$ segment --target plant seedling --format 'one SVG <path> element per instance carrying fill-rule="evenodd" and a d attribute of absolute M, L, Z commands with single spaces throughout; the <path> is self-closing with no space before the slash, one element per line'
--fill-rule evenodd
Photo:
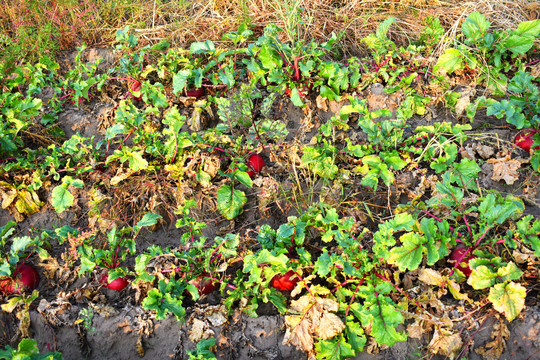
<path fill-rule="evenodd" d="M 287 272 L 288 273 L 275 275 L 270 282 L 270 285 L 276 289 L 282 292 L 288 292 L 292 291 L 300 279 L 295 275 L 295 273 L 292 269 Z M 293 278 L 291 277 L 296 276 Z"/>
<path fill-rule="evenodd" d="M 477 257 L 471 253 L 470 250 L 464 247 L 458 247 L 453 250 L 450 256 L 450 261 L 456 269 L 460 270 L 464 275 L 468 277 L 472 274 L 472 270 L 469 265 L 469 261 Z"/>

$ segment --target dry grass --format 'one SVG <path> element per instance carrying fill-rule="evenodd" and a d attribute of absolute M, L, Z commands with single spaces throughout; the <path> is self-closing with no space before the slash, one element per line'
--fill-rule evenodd
<path fill-rule="evenodd" d="M 361 39 L 374 31 L 379 23 L 391 15 L 398 21 L 390 28 L 389 37 L 400 45 L 419 36 L 423 20 L 431 16 L 439 18 L 451 41 L 459 30 L 461 22 L 471 11 L 479 11 L 485 14 L 496 28 L 514 28 L 521 21 L 539 18 L 540 8 L 536 1 L 518 0 L 510 1 L 498 0 L 474 1 L 398 0 L 203 0 L 196 1 L 184 0 L 163 1 L 159 0 L 120 0 L 112 2 L 106 0 L 58 1 L 34 0 L 3 0 L 0 12 L 0 39 L 7 37 L 13 38 L 17 36 L 17 29 L 32 23 L 38 30 L 49 23 L 54 28 L 50 35 L 60 49 L 73 47 L 84 42 L 91 46 L 106 45 L 114 41 L 115 32 L 129 24 L 136 29 L 142 45 L 169 38 L 174 46 L 185 47 L 193 41 L 209 40 L 220 41 L 223 34 L 233 31 L 242 23 L 248 24 L 256 35 L 260 35 L 266 25 L 273 23 L 283 28 L 297 31 L 295 37 L 321 42 L 326 41 L 333 32 L 340 35 L 340 45 L 346 54 L 360 54 L 363 48 Z M 296 7 L 300 8 L 296 17 L 286 10 Z M 33 47 L 29 45 L 29 51 L 38 51 Z"/>
<path fill-rule="evenodd" d="M 341 35 L 341 46 L 349 53 L 358 53 L 362 48 L 361 39 L 374 32 L 380 22 L 391 16 L 397 19 L 397 25 L 391 28 L 389 35 L 397 43 L 405 43 L 409 40 L 417 38 L 423 26 L 422 21 L 430 16 L 438 17 L 446 29 L 459 29 L 462 20 L 472 11 L 479 11 L 485 14 L 495 28 L 515 28 L 520 22 L 535 18 L 538 10 L 536 2 L 522 0 L 514 1 L 432 1 L 418 0 L 400 1 L 354 0 L 335 1 L 331 0 L 282 0 L 278 2 L 271 0 L 237 0 L 229 1 L 216 0 L 189 4 L 183 7 L 176 5 L 174 1 L 165 6 L 153 8 L 146 16 L 138 19 L 147 26 L 139 28 L 138 33 L 149 42 L 169 37 L 175 46 L 185 46 L 191 42 L 209 39 L 219 41 L 222 35 L 235 29 L 242 23 L 248 23 L 256 34 L 261 34 L 266 25 L 273 23 L 287 29 L 289 20 L 287 12 L 279 10 L 294 7 L 297 2 L 301 10 L 298 14 L 298 34 L 306 40 L 326 41 L 333 32 Z"/>

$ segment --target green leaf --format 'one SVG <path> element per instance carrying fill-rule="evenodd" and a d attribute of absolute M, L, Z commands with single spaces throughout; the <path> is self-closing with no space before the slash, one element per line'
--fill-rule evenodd
<path fill-rule="evenodd" d="M 423 246 L 422 246 L 426 239 L 416 233 L 412 232 L 402 235 L 400 238 L 402 246 L 394 248 L 390 251 L 389 263 L 396 264 L 401 271 L 417 269 L 421 262 L 423 257 Z"/>
<path fill-rule="evenodd" d="M 498 280 L 500 281 L 515 280 L 519 279 L 523 274 L 523 270 L 522 272 L 512 261 L 505 266 L 503 267 L 499 267 L 497 270 L 497 274 L 499 278 Z"/>
<path fill-rule="evenodd" d="M 272 70 L 278 68 L 280 68 L 282 63 L 282 59 L 278 52 L 274 48 L 267 44 L 264 44 L 261 48 L 261 50 L 258 55 L 261 62 L 264 68 L 268 70 Z"/>
<path fill-rule="evenodd" d="M 173 313 L 178 321 L 184 321 L 185 310 L 182 304 L 182 293 L 186 287 L 181 286 L 175 280 L 171 279 L 168 283 L 161 279 L 158 284 L 158 289 L 153 288 L 148 293 L 147 297 L 143 300 L 142 304 L 145 309 L 156 311 L 156 319 L 161 320 L 165 319 L 169 312 Z"/>
<path fill-rule="evenodd" d="M 460 175 L 463 180 L 463 183 L 469 187 L 475 184 L 473 180 L 477 177 L 481 170 L 480 166 L 476 162 L 476 161 L 463 158 L 460 163 L 454 165 L 455 171 Z"/>
<path fill-rule="evenodd" d="M 69 207 L 73 205 L 74 201 L 74 196 L 69 192 L 67 183 L 57 186 L 53 189 L 51 196 L 52 198 L 52 204 L 56 212 L 60 213 L 64 211 Z"/>
<path fill-rule="evenodd" d="M 261 245 L 263 249 L 271 249 L 274 247 L 276 235 L 276 231 L 269 225 L 267 224 L 263 224 L 260 228 L 260 230 L 257 236 L 257 240 Z"/>
<path fill-rule="evenodd" d="M 28 339 L 24 338 L 25 339 L 21 339 L 20 343 L 18 345 L 18 355 L 24 355 L 28 356 L 37 355 L 39 354 L 39 350 L 36 341 L 32 339 Z M 22 357 L 20 358 L 18 356 L 14 358 L 17 359 L 23 359 Z"/>
<path fill-rule="evenodd" d="M 496 283 L 497 274 L 491 271 L 486 265 L 481 265 L 475 268 L 474 268 L 467 282 L 476 290 L 488 288 Z"/>
<path fill-rule="evenodd" d="M 243 171 L 237 170 L 235 172 L 235 178 L 241 183 L 246 186 L 250 188 L 252 188 L 253 184 L 253 182 L 248 173 Z"/>
<path fill-rule="evenodd" d="M 346 326 L 344 333 L 347 335 L 348 341 L 351 345 L 353 349 L 356 353 L 363 351 L 363 349 L 366 343 L 366 337 L 364 333 L 364 330 L 359 323 L 353 321 L 354 317 L 349 315 L 345 324 Z"/>
<path fill-rule="evenodd" d="M 324 248 L 323 253 L 317 260 L 314 265 L 317 273 L 318 274 L 323 278 L 327 276 L 330 271 L 330 269 L 333 264 L 333 262 L 326 248 Z"/>
<path fill-rule="evenodd" d="M 512 32 L 512 34 L 520 35 L 529 37 L 533 38 L 537 37 L 540 33 L 540 19 L 535 19 L 537 20 L 521 22 L 518 26 L 517 29 Z"/>
<path fill-rule="evenodd" d="M 11 276 L 11 268 L 9 263 L 6 259 L 2 259 L 2 260 L 0 263 L 0 277 L 9 276 Z"/>
<path fill-rule="evenodd" d="M 444 55 L 441 55 L 435 67 L 435 71 L 442 69 L 444 73 L 448 73 L 450 74 L 455 71 L 463 67 L 464 63 L 464 57 L 458 49 L 451 48 L 445 50 Z"/>
<path fill-rule="evenodd" d="M 377 38 L 382 39 L 386 38 L 387 36 L 388 31 L 391 25 L 397 21 L 394 17 L 389 17 L 381 23 L 379 25 L 377 28 L 376 32 L 376 36 Z"/>
<path fill-rule="evenodd" d="M 427 255 L 427 264 L 431 266 L 435 264 L 440 259 L 448 254 L 448 248 L 447 244 L 451 242 L 453 238 L 449 230 L 449 226 L 448 222 L 437 222 L 431 218 L 423 218 L 420 223 L 420 228 L 428 242 L 424 244 Z"/>
<path fill-rule="evenodd" d="M 134 268 L 136 273 L 137 273 L 139 279 L 143 280 L 142 281 L 151 283 L 155 280 L 155 276 L 150 274 L 146 271 L 146 267 L 149 262 L 149 261 L 154 257 L 149 254 L 140 254 L 136 259 Z"/>
<path fill-rule="evenodd" d="M 237 248 L 240 242 L 240 238 L 238 234 L 232 234 L 228 233 L 223 237 L 217 236 L 215 237 L 216 251 L 217 254 L 221 254 L 225 258 L 231 258 L 237 255 Z"/>
<path fill-rule="evenodd" d="M 304 104 L 299 94 L 299 92 L 297 88 L 295 87 L 293 87 L 291 91 L 291 96 L 290 96 L 292 103 L 296 106 L 303 107 L 304 105 Z"/>
<path fill-rule="evenodd" d="M 330 88 L 324 85 L 323 84 L 320 88 L 320 96 L 324 98 L 328 98 L 330 101 L 335 100 L 339 98 L 338 94 L 337 94 Z"/>
<path fill-rule="evenodd" d="M 524 54 L 531 49 L 534 44 L 534 38 L 518 35 L 512 35 L 506 39 L 503 44 L 507 51 L 510 51 L 515 54 Z"/>
<path fill-rule="evenodd" d="M 185 70 L 181 70 L 176 73 L 173 77 L 173 94 L 176 96 L 185 89 L 187 82 L 188 79 L 191 75 L 192 70 L 186 69 Z"/>
<path fill-rule="evenodd" d="M 372 329 L 371 334 L 375 339 L 377 343 L 389 346 L 393 346 L 397 342 L 406 340 L 407 336 L 406 334 L 397 332 L 395 327 L 403 322 L 403 317 L 399 311 L 393 306 L 385 304 L 379 305 L 375 304 L 364 310 L 361 320 L 364 327 L 368 326 L 372 321 Z"/>
<path fill-rule="evenodd" d="M 203 42 L 195 42 L 191 44 L 190 49 L 190 53 L 193 54 L 197 54 L 214 53 L 216 50 L 215 46 L 213 42 L 209 40 L 207 40 Z"/>
<path fill-rule="evenodd" d="M 235 189 L 228 185 L 222 185 L 217 192 L 217 202 L 218 208 L 222 215 L 226 218 L 230 220 L 234 218 L 240 214 L 243 210 L 244 205 L 247 203 L 247 198 L 245 195 L 245 193 L 239 190 Z"/>
<path fill-rule="evenodd" d="M 516 267 L 515 263 L 511 262 L 504 266 L 498 266 L 496 270 L 484 265 L 475 266 L 479 260 L 475 259 L 470 261 L 473 269 L 467 283 L 477 290 L 487 288 L 497 283 L 512 280 L 517 280 L 522 276 L 523 272 Z"/>
<path fill-rule="evenodd" d="M 480 205 L 479 209 L 486 220 L 488 224 L 502 224 L 509 218 L 514 216 L 519 217 L 523 210 L 524 210 L 524 206 L 518 206 L 519 203 L 514 202 L 510 199 L 503 204 L 496 204 L 496 200 L 494 194 L 489 194 Z"/>
<path fill-rule="evenodd" d="M 23 236 L 25 237 L 18 237 L 13 239 L 13 242 L 11 248 L 11 254 L 16 255 L 18 255 L 20 251 L 24 251 L 27 247 L 33 243 L 33 239 L 27 236 Z"/>
<path fill-rule="evenodd" d="M 215 338 L 211 338 L 207 339 L 203 339 L 198 342 L 195 350 L 188 350 L 187 353 L 189 357 L 189 360 L 215 360 L 217 359 L 210 349 L 215 346 L 216 343 Z"/>
<path fill-rule="evenodd" d="M 129 168 L 134 171 L 139 171 L 148 168 L 148 162 L 142 157 L 143 153 L 143 150 L 137 151 L 133 151 L 125 148 L 120 152 L 120 150 L 115 150 L 115 153 L 118 152 L 122 153 L 119 161 L 124 162 L 127 160 L 129 164 Z"/>
<path fill-rule="evenodd" d="M 494 115 L 498 118 L 501 118 L 504 114 L 506 117 L 506 121 L 511 124 L 515 126 L 519 129 L 523 128 L 525 125 L 526 118 L 524 114 L 518 108 L 513 105 L 509 105 L 508 100 L 502 100 L 501 103 L 496 102 L 492 103 L 492 105 L 487 107 L 487 115 Z"/>
<path fill-rule="evenodd" d="M 158 219 L 162 219 L 162 216 L 158 214 L 152 213 L 146 213 L 141 220 L 139 220 L 135 226 L 135 231 L 136 231 L 141 228 L 147 226 L 152 226 L 156 224 Z"/>
<path fill-rule="evenodd" d="M 159 82 L 152 84 L 148 81 L 144 81 L 142 84 L 143 101 L 148 104 L 152 104 L 156 107 L 161 108 L 167 108 L 169 105 L 165 92 L 164 86 Z"/>
<path fill-rule="evenodd" d="M 524 307 L 524 305 L 526 294 L 526 290 L 522 285 L 511 282 L 494 285 L 490 290 L 488 299 L 492 302 L 494 309 L 504 314 L 508 321 L 514 320 L 520 313 Z"/>
<path fill-rule="evenodd" d="M 490 22 L 486 20 L 486 16 L 476 11 L 472 13 L 471 12 L 462 25 L 462 31 L 470 42 L 478 43 L 482 40 L 490 26 Z"/>
<path fill-rule="evenodd" d="M 87 273 L 91 273 L 95 267 L 96 265 L 96 263 L 85 256 L 84 256 L 82 257 L 81 258 L 81 265 L 79 270 L 79 274 L 80 276 L 85 274 Z"/>
<path fill-rule="evenodd" d="M 535 220 L 532 215 L 527 215 L 517 222 L 517 231 L 523 242 L 529 245 L 533 249 L 535 256 L 540 257 L 540 220 Z"/>
<path fill-rule="evenodd" d="M 400 170 L 404 168 L 407 164 L 408 163 L 400 158 L 402 157 L 395 155 L 391 156 L 385 156 L 384 158 L 384 162 L 395 170 Z"/>
<path fill-rule="evenodd" d="M 321 340 L 316 343 L 315 347 L 317 354 L 317 359 L 330 360 L 336 360 L 349 359 L 357 354 L 356 353 L 351 346 L 341 334 L 340 336 L 327 340 Z"/>

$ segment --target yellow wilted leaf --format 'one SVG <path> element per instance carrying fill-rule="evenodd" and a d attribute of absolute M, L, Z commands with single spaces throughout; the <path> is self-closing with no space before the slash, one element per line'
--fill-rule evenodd
<path fill-rule="evenodd" d="M 120 168 L 117 173 L 116 175 L 111 178 L 110 183 L 111 186 L 115 186 L 132 175 L 135 172 L 130 169 L 125 170 L 127 169 Z"/>
<path fill-rule="evenodd" d="M 40 201 L 37 195 L 34 191 L 29 191 L 25 189 L 21 189 L 18 194 L 18 198 L 16 202 L 15 206 L 19 212 L 19 213 L 24 214 L 31 215 L 39 211 L 40 207 L 43 206 L 43 202 Z"/>
<path fill-rule="evenodd" d="M 465 300 L 469 302 L 473 302 L 472 301 L 468 296 L 469 295 L 460 293 L 460 286 L 453 280 L 449 280 L 448 283 L 448 289 L 455 299 L 460 300 Z"/>
<path fill-rule="evenodd" d="M 504 314 L 509 322 L 514 320 L 520 313 L 524 307 L 526 293 L 526 289 L 520 284 L 512 282 L 506 282 L 504 283 L 497 284 L 490 289 L 488 300 L 489 299 L 492 303 L 494 309 Z"/>
<path fill-rule="evenodd" d="M 16 186 L 0 180 L 0 195 L 2 199 L 2 208 L 8 210 L 13 217 L 19 222 L 25 219 L 23 215 L 31 215 L 39 211 L 44 204 L 39 198 L 35 191 L 27 189 L 23 184 Z"/>
<path fill-rule="evenodd" d="M 440 273 L 432 269 L 421 269 L 419 275 L 419 280 L 428 285 L 434 285 L 441 286 L 445 281 Z"/>

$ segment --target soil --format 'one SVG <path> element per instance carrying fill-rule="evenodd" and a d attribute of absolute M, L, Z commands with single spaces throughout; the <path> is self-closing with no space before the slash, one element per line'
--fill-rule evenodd
<path fill-rule="evenodd" d="M 224 309 L 218 292 L 213 292 L 196 303 L 188 304 L 185 322 L 181 323 L 171 316 L 165 320 L 157 321 L 152 313 L 141 308 L 136 289 L 131 286 L 119 293 L 104 288 L 94 279 L 64 273 L 66 281 L 60 282 L 57 275 L 47 276 L 42 263 L 36 267 L 41 275 L 40 296 L 30 310 L 31 333 L 42 351 L 61 351 L 65 360 L 78 359 L 123 360 L 140 358 L 151 359 L 188 359 L 187 351 L 196 347 L 190 339 L 196 330 L 204 333 L 203 337 L 216 337 L 215 353 L 219 359 L 308 359 L 304 353 L 288 345 L 282 345 L 285 329 L 283 318 L 272 305 L 260 306 L 258 318 L 251 318 L 237 310 L 228 315 Z M 258 194 L 267 187 L 271 172 L 279 166 L 278 160 L 268 154 L 263 154 L 266 165 L 252 190 L 245 189 L 249 199 L 243 214 L 233 221 L 224 220 L 209 204 L 198 209 L 195 214 L 208 225 L 203 234 L 210 239 L 227 232 L 246 233 L 265 223 L 275 228 L 286 221 L 287 217 L 298 214 L 298 209 L 277 200 L 268 207 L 258 204 Z M 528 295 L 525 309 L 517 319 L 508 325 L 509 334 L 505 341 L 506 349 L 498 359 L 540 359 L 540 297 L 538 289 Z M 485 160 L 496 157 L 498 152 L 508 148 L 516 132 L 507 127 L 505 122 L 480 114 L 474 123 L 471 135 L 461 151 L 471 157 Z M 330 102 L 328 109 L 314 109 L 313 113 L 307 114 L 284 97 L 273 111 L 273 115 L 285 123 L 289 132 L 287 140 L 308 143 L 316 132 L 317 127 L 337 112 L 344 103 Z M 103 138 L 103 125 L 115 104 L 103 102 L 95 102 L 78 108 L 68 106 L 59 116 L 59 123 L 68 138 L 77 133 L 86 137 L 95 136 L 98 141 Z M 512 185 L 493 180 L 493 165 L 485 162 L 479 181 L 484 190 L 494 189 L 504 194 L 513 194 L 522 198 L 526 205 L 525 213 L 540 217 L 540 205 L 539 179 L 526 170 L 522 170 L 519 180 Z M 81 228 L 88 227 L 88 199 L 81 193 L 74 207 L 65 213 L 57 214 L 49 203 L 38 212 L 18 224 L 18 234 L 26 234 L 30 228 L 52 229 L 65 225 Z M 500 317 L 493 312 L 488 312 L 465 328 L 462 335 L 465 347 L 461 356 L 471 360 L 490 358 L 479 355 L 476 351 L 492 341 L 492 333 L 501 323 Z M 434 332 L 426 332 L 421 339 L 411 338 L 390 348 L 381 349 L 368 344 L 368 350 L 354 358 L 367 360 L 392 359 L 418 359 L 426 357 L 426 347 L 432 339 Z M 152 232 L 144 230 L 137 239 L 137 250 L 143 250 L 151 245 L 176 247 L 182 232 L 174 227 L 174 221 L 167 221 Z M 410 120 L 410 128 L 445 121 L 456 123 L 466 121 L 443 109 L 431 108 L 425 116 L 417 116 Z M 0 347 L 9 343 L 14 346 L 17 322 L 14 315 L 0 312 Z M 383 93 L 378 85 L 360 95 L 372 98 L 374 108 L 381 105 L 395 106 L 396 99 Z M 386 206 L 387 194 L 385 189 L 382 195 L 365 192 L 371 203 L 380 202 Z M 93 316 L 90 323 L 79 322 L 81 309 L 93 308 Z M 0 210 L 0 227 L 14 219 L 7 210 Z M 354 127 L 341 135 L 357 141 L 363 140 Z M 413 188 L 416 181 L 404 172 L 398 175 Z M 512 157 L 526 160 L 529 155 L 514 149 Z M 321 183 L 305 189 L 314 193 L 322 190 Z M 53 253 L 60 254 L 64 250 L 53 243 Z M 89 56 L 108 54 L 100 50 L 94 50 Z M 444 359 L 441 357 L 427 354 L 430 359 Z M 403 202 L 403 198 L 396 197 L 394 203 Z M 326 192 L 327 200 L 332 198 L 331 192 Z M 364 196 L 360 191 L 355 196 Z M 285 182 L 284 187 L 293 185 Z M 381 218 L 389 214 L 381 213 Z"/>

